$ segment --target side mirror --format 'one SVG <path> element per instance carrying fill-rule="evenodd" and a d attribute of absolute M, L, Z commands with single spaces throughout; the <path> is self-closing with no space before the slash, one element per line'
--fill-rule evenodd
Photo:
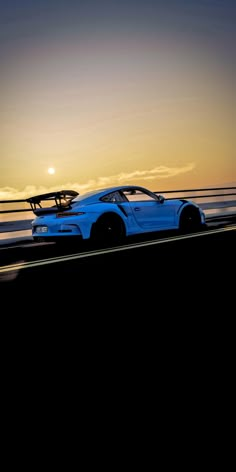
<path fill-rule="evenodd" d="M 164 203 L 165 198 L 163 197 L 165 196 L 159 195 L 158 196 L 158 200 L 160 203 Z"/>

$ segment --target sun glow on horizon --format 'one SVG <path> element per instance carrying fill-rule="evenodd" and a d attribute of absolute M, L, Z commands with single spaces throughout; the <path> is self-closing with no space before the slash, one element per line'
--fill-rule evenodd
<path fill-rule="evenodd" d="M 223 187 L 236 181 L 235 138 L 235 88 L 234 83 L 236 30 L 233 21 L 236 2 L 214 0 L 202 2 L 194 0 L 176 2 L 156 0 L 118 2 L 114 0 L 107 2 L 76 2 L 60 1 L 60 7 L 55 9 L 54 2 L 2 1 L 0 18 L 1 30 L 0 52 L 3 72 L 0 77 L 1 112 L 0 149 L 0 200 L 25 198 L 63 188 L 87 191 L 106 186 L 131 184 L 145 186 L 154 191 L 190 188 Z"/>

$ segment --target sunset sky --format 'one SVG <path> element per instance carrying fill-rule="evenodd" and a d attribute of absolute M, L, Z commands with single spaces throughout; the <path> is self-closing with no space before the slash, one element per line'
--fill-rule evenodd
<path fill-rule="evenodd" d="M 236 184 L 235 138 L 236 134 L 236 86 L 235 82 L 236 0 L 27 0 L 0 1 L 0 48 L 1 70 L 0 78 L 1 116 L 0 139 L 0 199 L 21 198 L 50 190 L 75 189 L 81 192 L 95 188 L 123 184 L 142 185 L 154 191 L 162 190 Z"/>

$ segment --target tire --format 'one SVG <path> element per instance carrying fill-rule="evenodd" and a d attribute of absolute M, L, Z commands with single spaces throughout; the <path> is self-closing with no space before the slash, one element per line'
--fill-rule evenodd
<path fill-rule="evenodd" d="M 35 236 L 33 238 L 34 242 L 44 242 L 45 239 L 43 237 Z"/>
<path fill-rule="evenodd" d="M 91 238 L 92 242 L 97 243 L 100 245 L 105 245 L 110 244 L 108 245 L 121 244 L 125 237 L 125 227 L 123 222 L 121 218 L 117 215 L 113 213 L 108 213 L 101 216 L 93 226 L 91 233 Z"/>
<path fill-rule="evenodd" d="M 180 217 L 180 219 L 179 228 L 182 233 L 188 233 L 198 231 L 201 227 L 201 217 L 199 212 L 197 208 L 193 207 L 186 207 L 183 211 Z"/>

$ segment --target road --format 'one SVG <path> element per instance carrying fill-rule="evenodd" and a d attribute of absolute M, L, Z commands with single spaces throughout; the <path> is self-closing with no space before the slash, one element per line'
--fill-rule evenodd
<path fill-rule="evenodd" d="M 93 288 L 96 292 L 105 294 L 109 291 L 127 297 L 137 296 L 150 289 L 155 296 L 165 291 L 166 287 L 178 288 L 180 290 L 185 286 L 192 290 L 193 297 L 197 294 L 211 293 L 210 285 L 216 283 L 215 287 L 232 287 L 233 275 L 235 271 L 235 262 L 236 224 L 225 228 L 208 229 L 207 231 L 190 235 L 166 234 L 164 238 L 157 237 L 144 240 L 133 239 L 121 247 L 99 249 L 86 247 L 79 251 L 77 247 L 61 248 L 54 244 L 38 244 L 27 242 L 15 246 L 1 247 L 0 252 L 1 265 L 0 270 L 0 277 L 1 287 L 22 287 L 26 290 L 31 289 L 33 294 L 51 294 L 62 297 L 69 297 L 72 292 L 77 296 L 82 296 L 82 291 L 88 287 Z"/>

